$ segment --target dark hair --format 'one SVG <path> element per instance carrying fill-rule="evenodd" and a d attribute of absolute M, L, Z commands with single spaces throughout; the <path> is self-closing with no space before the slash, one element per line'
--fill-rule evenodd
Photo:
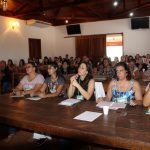
<path fill-rule="evenodd" d="M 59 76 L 61 76 L 61 73 L 57 63 L 56 62 L 52 62 L 47 65 L 49 65 L 58 70 L 56 70 L 56 75 Z"/>
<path fill-rule="evenodd" d="M 120 62 L 116 64 L 115 67 L 115 73 L 114 78 L 118 80 L 116 69 L 117 67 L 121 66 L 125 69 L 127 74 L 126 78 L 127 80 L 131 80 L 132 79 L 132 75 L 130 70 L 128 66 L 125 62 Z"/>
<path fill-rule="evenodd" d="M 85 64 L 89 75 L 92 75 L 92 69 L 89 62 L 82 61 L 79 65 L 78 68 L 79 68 L 81 64 Z"/>
<path fill-rule="evenodd" d="M 12 59 L 8 59 L 8 60 L 7 64 L 11 66 L 13 66 L 14 65 Z M 10 65 L 9 63 L 10 61 Z"/>
<path fill-rule="evenodd" d="M 85 64 L 87 68 L 88 73 L 85 78 L 83 83 L 82 87 L 86 86 L 89 81 L 89 80 L 93 78 L 92 73 L 92 71 L 89 63 L 88 62 L 84 62 L 84 61 L 80 63 L 78 67 L 79 68 L 81 64 Z"/>
<path fill-rule="evenodd" d="M 32 61 L 30 61 L 26 64 L 31 64 L 34 69 L 35 67 L 35 72 L 38 72 L 37 65 Z"/>
<path fill-rule="evenodd" d="M 25 63 L 24 59 L 20 59 L 19 63 L 19 67 L 21 62 L 22 63 L 24 67 Z"/>
<path fill-rule="evenodd" d="M 102 62 L 103 66 L 104 66 L 104 61 L 107 60 L 110 67 L 111 66 L 112 66 L 111 60 L 109 58 L 105 57 Z"/>

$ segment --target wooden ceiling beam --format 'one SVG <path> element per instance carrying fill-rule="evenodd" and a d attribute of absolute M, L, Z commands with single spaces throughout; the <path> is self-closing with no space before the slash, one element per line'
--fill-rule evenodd
<path fill-rule="evenodd" d="M 18 8 L 14 11 L 13 12 L 14 14 L 18 13 L 28 6 L 28 3 L 24 2 L 26 3 L 24 3 Z"/>
<path fill-rule="evenodd" d="M 83 4 L 81 3 L 86 3 L 90 0 L 76 0 L 76 1 L 65 3 L 56 3 L 58 4 L 54 3 L 53 2 L 53 6 L 52 4 L 46 7 L 40 8 L 42 7 L 34 9 L 33 10 L 21 13 L 20 13 L 14 16 L 16 17 L 28 15 L 35 13 L 41 13 L 41 12 L 50 10 L 58 8 L 66 7 L 70 7 L 76 5 Z"/>
<path fill-rule="evenodd" d="M 104 16 L 98 13 L 97 13 L 91 9 L 87 8 L 83 8 L 82 6 L 82 8 L 77 6 L 74 6 L 74 8 L 79 10 L 80 11 L 85 13 L 91 16 L 92 18 L 92 16 L 98 19 L 100 19 L 104 18 Z M 90 17 L 88 16 L 87 16 L 88 18 Z"/>
<path fill-rule="evenodd" d="M 79 20 L 77 19 L 87 20 L 87 19 L 91 20 L 95 19 L 94 20 L 98 18 L 88 17 L 89 18 L 85 17 L 79 16 L 81 17 L 77 16 L 74 16 L 76 17 L 59 17 L 56 19 L 60 20 L 58 19 L 63 20 L 67 20 L 65 19 L 70 20 L 77 20 L 75 19 Z"/>

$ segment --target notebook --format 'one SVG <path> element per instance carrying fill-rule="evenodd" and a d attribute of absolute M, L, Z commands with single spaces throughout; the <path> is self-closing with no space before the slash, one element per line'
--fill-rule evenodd
<path fill-rule="evenodd" d="M 76 99 L 67 99 L 65 100 L 60 102 L 59 105 L 71 106 L 75 104 L 80 102 L 82 100 Z"/>
<path fill-rule="evenodd" d="M 126 106 L 126 104 L 125 103 L 117 102 L 110 102 L 104 101 L 99 103 L 96 105 L 96 106 L 100 108 L 103 108 L 103 106 L 109 106 L 109 110 L 110 109 L 116 110 L 120 108 L 124 109 Z"/>
<path fill-rule="evenodd" d="M 39 100 L 42 98 L 40 97 L 36 96 L 38 97 L 29 97 L 25 99 L 32 100 L 36 100 L 34 101 Z"/>
<path fill-rule="evenodd" d="M 86 111 L 82 113 L 74 118 L 75 119 L 85 121 L 92 122 L 101 115 L 103 114 L 101 113 L 94 112 L 88 111 Z"/>

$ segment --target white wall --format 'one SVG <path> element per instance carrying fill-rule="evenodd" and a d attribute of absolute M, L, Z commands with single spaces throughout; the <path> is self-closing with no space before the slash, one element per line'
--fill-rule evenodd
<path fill-rule="evenodd" d="M 130 23 L 130 19 L 121 19 L 119 20 L 102 21 L 87 23 L 81 23 L 81 29 L 82 35 L 102 34 L 117 33 L 123 33 L 124 37 L 124 54 L 134 55 L 138 53 L 143 54 L 141 55 L 145 54 L 150 53 L 150 29 L 143 29 L 135 30 L 131 30 Z M 60 51 L 60 49 L 62 49 L 67 53 L 74 56 L 75 54 L 75 47 L 74 38 L 63 38 L 67 35 L 65 26 L 59 26 L 55 28 L 55 38 L 59 44 L 60 45 L 55 45 L 55 47 L 56 51 Z"/>
<path fill-rule="evenodd" d="M 29 55 L 28 38 L 34 38 L 41 39 L 41 45 L 42 53 L 42 57 L 47 56 L 51 56 L 54 52 L 55 54 L 54 45 L 54 27 L 42 28 L 30 26 L 26 25 L 25 21 L 21 20 L 14 19 L 6 17 L 1 17 L 0 15 L 0 60 L 5 59 L 3 60 L 7 60 L 10 58 L 16 61 L 14 62 L 17 63 L 20 58 L 22 58 L 26 60 L 28 59 Z M 10 25 L 13 21 L 18 21 L 20 25 L 20 26 L 13 30 Z"/>
<path fill-rule="evenodd" d="M 69 56 L 75 56 L 75 42 L 74 37 L 67 38 L 63 38 L 67 36 L 66 30 L 66 26 L 59 26 L 55 27 L 51 26 L 47 28 L 40 28 L 26 25 L 25 21 L 21 20 L 17 21 L 21 24 L 20 25 L 16 30 L 12 30 L 10 27 L 9 22 L 17 20 L 11 18 L 5 17 L 0 16 L 0 60 L 4 59 L 5 60 L 11 58 L 17 62 L 21 58 L 25 59 L 26 61 L 29 56 L 28 39 L 29 38 L 39 38 L 41 39 L 42 51 L 42 57 L 47 56 L 52 56 L 50 57 L 57 56 L 65 56 L 65 54 L 69 54 Z M 150 29 L 131 30 L 130 25 L 130 19 L 121 19 L 119 20 L 103 21 L 87 23 L 82 23 L 81 26 L 82 35 L 102 34 L 111 33 L 122 33 L 123 31 L 124 37 L 124 54 L 134 55 L 137 53 L 144 54 L 149 53 L 150 47 Z"/>

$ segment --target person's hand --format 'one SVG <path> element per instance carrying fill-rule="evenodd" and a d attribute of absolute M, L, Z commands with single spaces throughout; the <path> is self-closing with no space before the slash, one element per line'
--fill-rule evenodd
<path fill-rule="evenodd" d="M 34 91 L 30 93 L 30 97 L 31 97 L 35 96 L 35 92 Z"/>
<path fill-rule="evenodd" d="M 13 93 L 12 91 L 11 95 L 21 96 L 22 94 L 23 93 L 19 90 L 15 89 L 13 89 Z"/>
<path fill-rule="evenodd" d="M 96 101 L 96 103 L 100 103 L 104 101 L 106 99 L 103 97 L 99 97 Z"/>
<path fill-rule="evenodd" d="M 146 88 L 145 91 L 147 92 L 150 88 L 150 83 L 149 83 Z"/>
<path fill-rule="evenodd" d="M 135 101 L 131 100 L 129 103 L 130 106 L 134 106 L 137 105 Z"/>
<path fill-rule="evenodd" d="M 44 93 L 39 93 L 38 96 L 42 98 L 46 98 L 46 94 Z"/>
<path fill-rule="evenodd" d="M 76 79 L 75 79 L 72 84 L 74 87 L 77 87 L 79 84 Z"/>
<path fill-rule="evenodd" d="M 79 75 L 75 75 L 71 77 L 70 80 L 71 84 L 73 84 L 74 80 L 76 80 L 78 76 Z"/>

